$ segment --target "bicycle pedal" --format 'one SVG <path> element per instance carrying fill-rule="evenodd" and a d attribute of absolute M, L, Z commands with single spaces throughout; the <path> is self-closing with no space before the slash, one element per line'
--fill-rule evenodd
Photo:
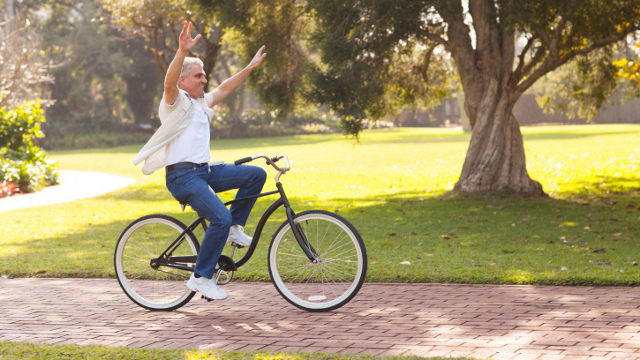
<path fill-rule="evenodd" d="M 210 302 L 214 300 L 214 299 L 209 298 L 204 296 L 205 295 L 201 295 L 202 300 L 203 299 L 206 299 L 208 303 L 209 302 Z"/>

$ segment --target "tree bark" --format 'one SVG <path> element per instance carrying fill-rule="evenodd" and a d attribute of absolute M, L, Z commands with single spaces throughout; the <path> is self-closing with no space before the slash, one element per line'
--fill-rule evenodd
<path fill-rule="evenodd" d="M 475 107 L 478 111 L 469 146 L 460 178 L 454 187 L 454 191 L 461 193 L 481 193 L 508 192 L 528 196 L 546 196 L 540 183 L 530 178 L 526 168 L 526 161 L 522 136 L 519 125 L 512 112 L 514 102 L 506 91 L 494 92 L 489 91 L 484 98 L 485 102 L 479 106 Z"/>

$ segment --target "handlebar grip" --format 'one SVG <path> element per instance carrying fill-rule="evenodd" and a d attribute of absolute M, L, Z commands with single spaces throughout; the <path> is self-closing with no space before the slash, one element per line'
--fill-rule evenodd
<path fill-rule="evenodd" d="M 235 166 L 239 166 L 238 165 L 254 160 L 253 159 L 252 157 L 248 157 L 244 158 L 237 160 L 234 162 Z"/>

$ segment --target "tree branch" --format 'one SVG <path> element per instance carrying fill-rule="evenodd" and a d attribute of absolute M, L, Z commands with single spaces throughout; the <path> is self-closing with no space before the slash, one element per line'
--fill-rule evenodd
<path fill-rule="evenodd" d="M 470 81 L 472 77 L 476 74 L 476 69 L 477 54 L 472 45 L 469 27 L 464 23 L 462 7 L 460 0 L 446 1 L 437 3 L 434 7 L 438 13 L 448 25 L 447 34 L 448 52 L 449 50 L 456 62 L 463 84 L 468 80 Z"/>
<path fill-rule="evenodd" d="M 179 43 L 179 36 L 176 31 L 173 23 L 170 23 L 169 28 L 171 33 L 173 37 L 174 43 Z"/>
<path fill-rule="evenodd" d="M 158 48 L 157 35 L 158 28 L 151 30 L 153 35 L 149 37 L 150 44 L 153 43 L 153 52 L 156 59 L 156 63 L 158 67 L 163 73 L 164 74 L 166 74 L 167 69 L 168 68 L 164 66 L 162 59 L 163 61 L 164 56 L 161 56 L 160 51 Z"/>
<path fill-rule="evenodd" d="M 427 30 L 422 29 L 418 29 L 415 33 L 419 36 L 426 38 L 439 44 L 444 46 L 444 47 L 448 49 L 449 47 L 449 42 L 439 35 L 432 33 Z"/>
<path fill-rule="evenodd" d="M 481 57 L 485 57 L 490 53 L 494 52 L 495 48 L 496 42 L 492 35 L 491 26 L 490 19 L 496 19 L 494 3 L 490 0 L 469 0 L 469 12 L 473 19 L 473 26 L 476 36 L 476 50 L 480 55 Z"/>
<path fill-rule="evenodd" d="M 511 75 L 513 74 L 513 70 L 515 54 L 515 30 L 512 22 L 507 18 L 501 18 L 501 22 L 498 24 L 499 30 L 498 34 L 500 41 L 499 47 L 500 51 L 500 65 L 499 74 L 502 87 L 503 86 L 508 86 L 511 81 Z"/>
<path fill-rule="evenodd" d="M 424 82 L 428 84 L 429 80 L 428 75 L 428 71 L 430 64 L 431 57 L 435 48 L 440 45 L 440 44 L 435 43 L 428 47 L 424 55 L 424 63 L 413 67 L 421 76 Z"/>
<path fill-rule="evenodd" d="M 512 80 L 513 83 L 516 84 L 520 81 L 521 71 L 523 71 L 524 64 L 526 55 L 533 45 L 534 41 L 538 38 L 536 36 L 532 36 L 532 37 L 527 39 L 527 42 L 523 48 L 522 52 L 518 55 L 518 64 L 516 68 L 513 73 Z"/>
<path fill-rule="evenodd" d="M 542 45 L 537 48 L 536 52 L 529 62 L 525 63 L 519 63 L 518 68 L 514 73 L 512 77 L 512 82 L 515 87 L 524 77 L 525 77 L 530 73 L 532 69 L 545 59 L 543 58 L 547 52 L 547 48 Z M 523 53 L 521 53 L 521 59 L 524 60 L 525 51 L 523 49 Z M 531 44 L 536 40 L 534 38 Z M 524 64 L 524 66 L 520 67 L 521 64 Z"/>
<path fill-rule="evenodd" d="M 551 71 L 552 71 L 579 55 L 584 55 L 596 49 L 612 44 L 625 38 L 630 33 L 640 30 L 640 26 L 633 26 L 608 37 L 594 42 L 589 46 L 579 49 L 573 49 L 565 54 L 563 55 L 554 55 L 550 53 L 541 66 L 537 68 L 534 72 L 518 85 L 515 91 L 517 95 L 520 95 L 536 82 L 540 78 Z"/>

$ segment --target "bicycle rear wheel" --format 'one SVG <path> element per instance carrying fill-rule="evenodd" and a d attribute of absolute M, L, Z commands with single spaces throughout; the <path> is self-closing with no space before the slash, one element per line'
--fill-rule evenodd
<path fill-rule="evenodd" d="M 297 214 L 294 218 L 294 222 L 304 234 L 319 256 L 319 261 L 315 263 L 309 260 L 296 240 L 289 223 L 285 221 L 275 234 L 269 249 L 268 262 L 270 275 L 275 286 L 281 295 L 292 304 L 302 309 L 310 311 L 329 311 L 340 307 L 349 302 L 357 293 L 361 287 L 366 274 L 367 262 L 365 246 L 358 232 L 347 220 L 336 214 L 319 210 L 312 210 Z"/>
<path fill-rule="evenodd" d="M 183 223 L 176 219 L 165 215 L 155 214 L 142 217 L 131 223 L 121 235 L 116 246 L 114 261 L 116 275 L 121 287 L 130 299 L 138 305 L 151 310 L 174 310 L 189 302 L 195 293 L 186 287 L 185 282 L 192 272 L 159 265 L 152 266 L 152 260 L 156 259 L 176 240 L 186 227 Z M 170 256 L 189 256 L 198 254 L 199 243 L 192 233 L 187 232 Z M 184 264 L 192 267 L 196 264 Z"/>

